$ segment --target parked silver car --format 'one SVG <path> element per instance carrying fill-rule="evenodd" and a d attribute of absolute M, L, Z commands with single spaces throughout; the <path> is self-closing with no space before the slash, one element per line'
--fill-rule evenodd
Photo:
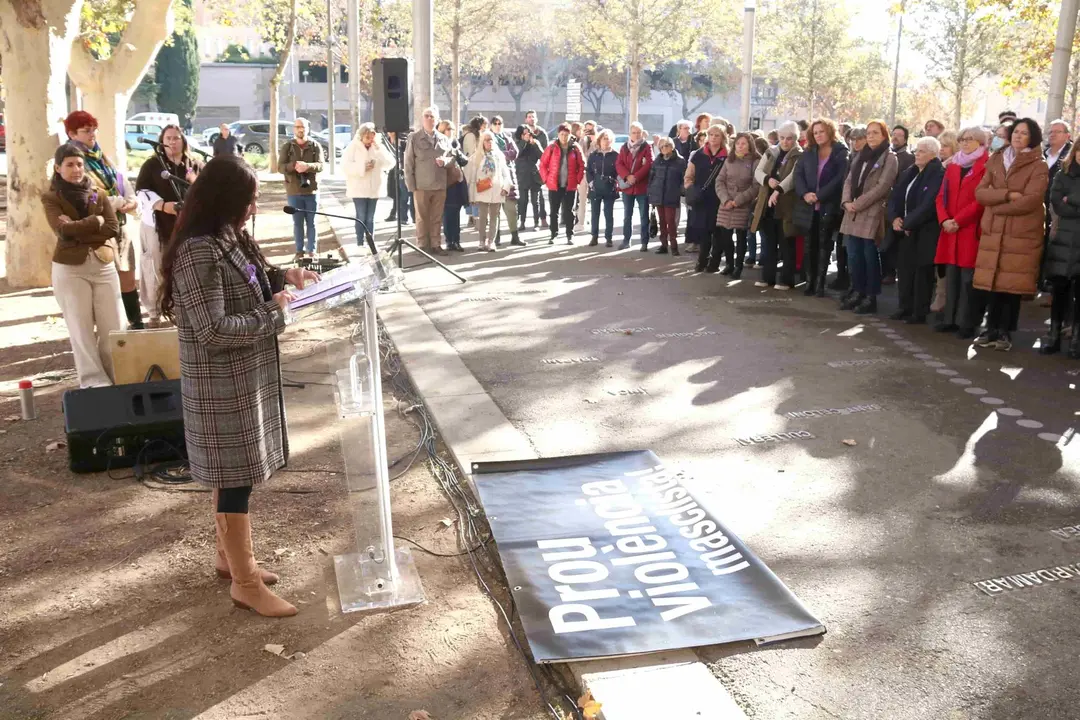
<path fill-rule="evenodd" d="M 261 154 L 266 154 L 270 146 L 270 120 L 256 120 L 254 121 L 238 121 L 228 124 L 230 131 L 236 138 L 244 153 Z M 278 122 L 279 142 L 284 143 L 291 135 L 291 125 L 289 121 L 283 120 Z M 220 135 L 218 127 L 213 127 L 204 131 L 203 136 L 208 146 L 212 148 L 214 142 Z M 312 138 L 322 146 L 324 157 L 327 156 L 328 144 L 326 140 L 318 137 L 313 133 Z"/>

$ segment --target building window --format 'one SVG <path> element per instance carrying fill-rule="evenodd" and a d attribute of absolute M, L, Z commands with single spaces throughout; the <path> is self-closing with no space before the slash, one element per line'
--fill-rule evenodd
<path fill-rule="evenodd" d="M 321 64 L 316 64 L 310 61 L 300 61 L 298 67 L 300 78 L 300 82 L 307 83 L 320 83 L 325 84 L 327 81 L 327 69 L 325 63 Z"/>

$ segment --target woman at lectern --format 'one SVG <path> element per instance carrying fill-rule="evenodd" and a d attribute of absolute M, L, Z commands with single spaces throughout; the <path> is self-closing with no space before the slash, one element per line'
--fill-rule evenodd
<path fill-rule="evenodd" d="M 259 568 L 253 555 L 248 507 L 251 490 L 287 463 L 288 449 L 277 336 L 285 329 L 284 310 L 292 296 L 285 285 L 300 287 L 319 278 L 316 273 L 298 268 L 283 270 L 269 264 L 244 225 L 256 212 L 258 183 L 255 172 L 242 158 L 222 155 L 210 161 L 188 192 L 163 262 L 162 311 L 178 328 L 185 437 L 192 478 L 214 488 L 217 538 L 217 575 L 232 580 L 230 594 L 234 604 L 274 618 L 295 615 L 296 608 L 266 588 L 279 578 Z"/>

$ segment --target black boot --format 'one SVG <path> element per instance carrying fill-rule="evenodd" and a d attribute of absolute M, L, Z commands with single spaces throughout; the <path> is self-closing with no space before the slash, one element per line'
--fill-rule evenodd
<path fill-rule="evenodd" d="M 130 329 L 139 330 L 146 329 L 143 322 L 138 290 L 123 292 L 121 294 L 122 301 L 129 324 Z"/>
<path fill-rule="evenodd" d="M 876 296 L 867 296 L 853 309 L 854 313 L 859 315 L 874 314 L 877 312 L 877 307 Z"/>
<path fill-rule="evenodd" d="M 743 265 L 740 261 L 735 267 L 733 272 L 731 274 L 732 279 L 739 280 L 741 276 L 743 269 Z"/>
<path fill-rule="evenodd" d="M 593 236 L 590 241 L 589 244 L 590 247 L 599 245 L 598 244 L 598 238 L 597 236 Z"/>
<path fill-rule="evenodd" d="M 1061 333 L 1064 320 L 1066 305 L 1068 301 L 1068 290 L 1055 287 L 1052 296 L 1050 319 L 1050 328 L 1047 336 L 1040 339 L 1039 353 L 1045 355 L 1053 354 L 1060 351 L 1061 343 Z"/>
<path fill-rule="evenodd" d="M 826 297 L 826 283 L 831 253 L 822 252 L 819 256 L 815 285 L 815 295 L 818 297 Z"/>
<path fill-rule="evenodd" d="M 521 240 L 518 231 L 514 230 L 512 233 L 512 238 L 510 244 L 512 246 L 524 246 L 527 244 Z"/>
<path fill-rule="evenodd" d="M 846 294 L 842 299 L 840 305 L 840 310 L 851 310 L 861 303 L 865 296 L 852 291 Z"/>

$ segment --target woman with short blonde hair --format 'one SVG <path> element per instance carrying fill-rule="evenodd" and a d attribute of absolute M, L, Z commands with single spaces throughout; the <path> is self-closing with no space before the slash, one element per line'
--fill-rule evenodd
<path fill-rule="evenodd" d="M 937 138 L 940 144 L 939 157 L 942 161 L 947 166 L 953 155 L 959 150 L 958 136 L 955 130 L 947 130 L 940 133 Z"/>
<path fill-rule="evenodd" d="M 357 245 L 363 246 L 365 237 L 370 235 L 373 239 L 376 206 L 382 191 L 382 174 L 395 165 L 395 159 L 385 141 L 379 136 L 373 123 L 367 122 L 360 125 L 355 135 L 342 154 L 342 169 L 346 182 L 346 196 L 353 200 L 356 219 L 355 228 Z"/>

